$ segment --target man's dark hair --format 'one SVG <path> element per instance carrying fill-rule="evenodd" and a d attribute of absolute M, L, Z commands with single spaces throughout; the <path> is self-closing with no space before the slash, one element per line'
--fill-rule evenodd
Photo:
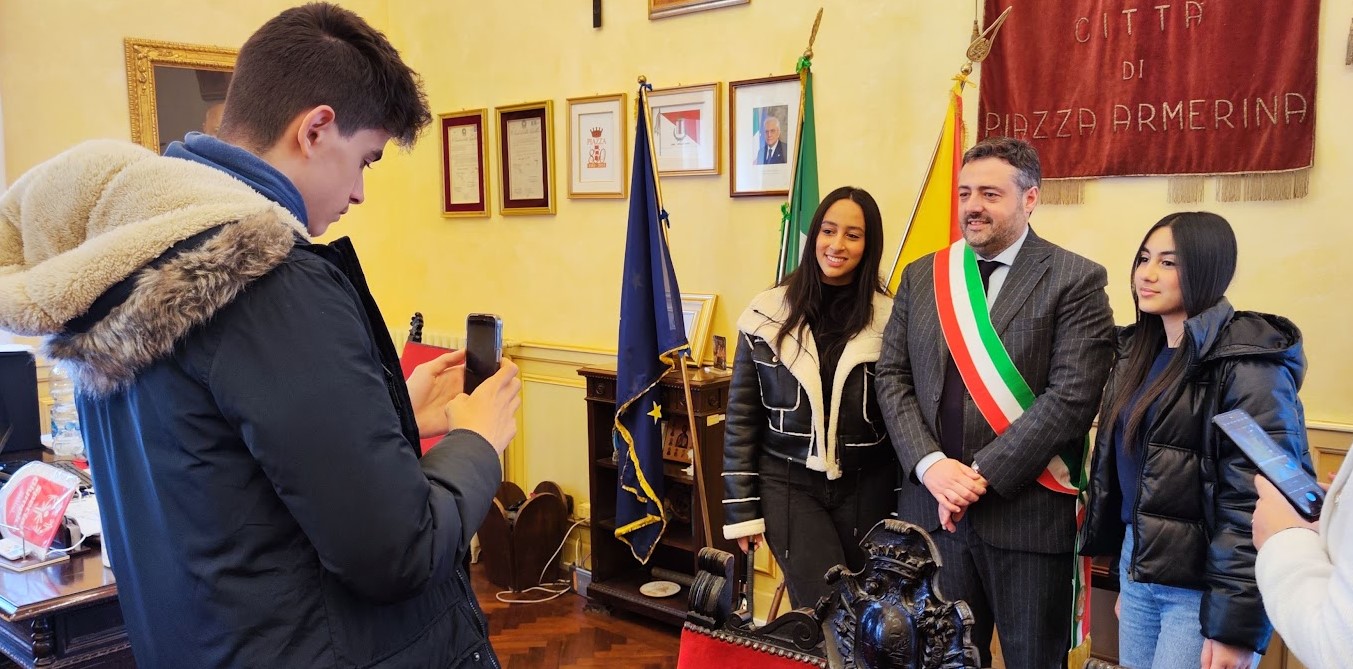
<path fill-rule="evenodd" d="M 326 3 L 312 3 L 286 10 L 257 30 L 240 49 L 227 97 L 220 134 L 259 151 L 274 145 L 297 114 L 324 104 L 335 109 L 337 127 L 345 138 L 360 130 L 374 129 L 386 131 L 401 146 L 411 147 L 422 128 L 430 123 L 431 115 L 419 76 L 404 63 L 386 37 L 351 11 Z"/>
<path fill-rule="evenodd" d="M 1016 183 L 1022 193 L 1030 188 L 1041 185 L 1041 164 L 1037 151 L 1028 143 L 1017 139 L 1006 137 L 988 137 L 969 149 L 965 153 L 963 159 L 964 165 L 976 160 L 992 157 L 997 158 L 1016 168 L 1018 172 Z"/>

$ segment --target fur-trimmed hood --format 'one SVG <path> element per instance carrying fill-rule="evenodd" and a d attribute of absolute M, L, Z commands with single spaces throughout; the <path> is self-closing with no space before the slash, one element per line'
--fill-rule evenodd
<path fill-rule="evenodd" d="M 829 480 L 841 477 L 835 430 L 827 432 L 826 424 L 837 425 L 843 388 L 851 371 L 860 364 L 877 361 L 881 353 L 883 333 L 891 313 L 893 298 L 876 292 L 873 296 L 873 316 L 869 324 L 846 343 L 833 376 L 831 405 L 827 412 L 823 411 L 824 395 L 813 333 L 810 327 L 804 326 L 802 341 L 790 334 L 778 346 L 775 340 L 780 327 L 788 316 L 787 287 L 781 286 L 759 293 L 736 322 L 739 331 L 763 340 L 804 390 L 812 412 L 813 428 L 812 447 L 804 465 L 810 469 L 827 473 Z"/>
<path fill-rule="evenodd" d="M 285 209 L 223 171 L 181 159 L 161 157 L 144 148 L 124 142 L 100 140 L 83 143 L 30 170 L 0 200 L 0 327 L 20 334 L 46 336 L 45 353 L 68 363 L 83 393 L 106 394 L 126 384 L 141 369 L 168 354 L 182 336 L 232 301 L 245 286 L 281 263 L 299 239 L 308 239 L 304 226 Z M 130 290 L 94 322 L 71 328 L 71 321 L 87 317 L 100 298 L 120 284 Z M 181 250 L 175 247 L 190 238 L 194 242 Z"/>

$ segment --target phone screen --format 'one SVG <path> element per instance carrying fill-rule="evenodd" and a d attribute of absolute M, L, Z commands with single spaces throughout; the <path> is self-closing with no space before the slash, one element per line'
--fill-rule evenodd
<path fill-rule="evenodd" d="M 464 391 L 471 394 L 478 385 L 498 371 L 501 361 L 502 349 L 501 320 L 497 315 L 477 313 L 467 316 L 466 369 Z"/>
<path fill-rule="evenodd" d="M 1213 420 L 1256 465 L 1259 469 L 1284 495 L 1303 517 L 1310 521 L 1318 520 L 1324 499 L 1324 491 L 1307 471 L 1288 454 L 1282 450 L 1244 410 L 1238 409 L 1214 416 Z"/>

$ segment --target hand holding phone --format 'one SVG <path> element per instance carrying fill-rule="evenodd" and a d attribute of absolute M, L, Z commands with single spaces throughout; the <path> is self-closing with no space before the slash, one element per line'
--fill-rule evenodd
<path fill-rule="evenodd" d="M 1325 496 L 1324 489 L 1320 487 L 1315 478 L 1272 440 L 1247 412 L 1240 408 L 1214 416 L 1213 421 L 1256 465 L 1261 473 L 1276 487 L 1304 519 L 1313 522 L 1319 519 Z"/>
<path fill-rule="evenodd" d="M 502 321 L 497 315 L 484 313 L 474 313 L 467 316 L 466 365 L 464 392 L 470 394 L 485 380 L 498 371 L 502 358 Z"/>
<path fill-rule="evenodd" d="M 503 358 L 498 372 L 486 379 L 479 389 L 472 395 L 462 394 L 448 404 L 446 408 L 447 421 L 451 429 L 465 429 L 475 432 L 487 440 L 497 452 L 502 453 L 514 438 L 517 429 L 516 414 L 520 406 L 521 380 L 518 376 L 518 369 L 509 358 Z"/>

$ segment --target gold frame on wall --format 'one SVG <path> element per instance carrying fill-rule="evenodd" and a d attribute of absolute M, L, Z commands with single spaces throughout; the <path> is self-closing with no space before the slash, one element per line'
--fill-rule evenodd
<path fill-rule="evenodd" d="M 233 72 L 238 50 L 223 47 L 127 38 L 124 44 L 132 141 L 158 152 L 159 141 L 154 70 L 156 66 L 178 67 L 188 69 Z"/>
<path fill-rule="evenodd" d="M 648 8 L 650 20 L 680 15 L 695 12 L 750 3 L 750 0 L 648 0 Z"/>
<path fill-rule="evenodd" d="M 556 211 L 556 188 L 555 184 L 553 106 L 552 99 L 495 108 L 495 133 L 497 137 L 499 188 L 499 214 L 503 216 L 520 215 L 553 215 Z M 506 134 L 505 115 L 526 114 L 539 117 L 544 141 L 541 178 L 544 186 L 544 197 L 526 201 L 514 201 L 511 197 L 509 156 L 511 152 L 511 144 Z M 538 204 L 524 204 L 534 201 Z"/>
<path fill-rule="evenodd" d="M 450 113 L 439 114 L 437 125 L 439 129 L 441 153 L 440 158 L 442 199 L 441 214 L 443 218 L 481 218 L 490 216 L 491 202 L 491 181 L 489 164 L 490 148 L 488 137 L 491 130 L 488 124 L 488 112 L 487 107 Z M 451 198 L 453 173 L 447 170 L 450 163 L 448 132 L 452 127 L 467 125 L 476 127 L 478 138 L 479 181 L 476 185 L 482 197 L 478 207 L 451 204 Z"/>
<path fill-rule="evenodd" d="M 651 114 L 652 148 L 659 177 L 676 176 L 715 175 L 721 174 L 722 163 L 723 123 L 721 101 L 721 82 L 651 90 L 643 97 L 647 111 Z M 661 111 L 665 106 L 681 107 L 694 105 L 709 116 L 710 122 L 708 130 L 700 132 L 710 143 L 708 149 L 701 149 L 707 156 L 697 155 L 690 159 L 680 155 L 676 157 L 677 165 L 671 164 L 671 159 L 664 157 L 663 123 L 657 117 L 667 115 Z M 703 114 L 699 125 L 704 126 Z M 707 157 L 709 161 L 706 165 L 702 160 Z"/>
<path fill-rule="evenodd" d="M 568 197 L 576 199 L 626 199 L 629 174 L 628 165 L 627 117 L 627 97 L 625 93 L 568 98 Z M 579 111 L 603 105 L 614 105 L 615 136 L 617 140 L 612 147 L 613 154 L 619 155 L 619 168 L 616 181 L 613 188 L 593 190 L 582 190 L 583 184 L 578 182 L 578 168 L 582 160 L 582 154 L 588 149 L 581 137 L 583 129 L 579 123 Z"/>

